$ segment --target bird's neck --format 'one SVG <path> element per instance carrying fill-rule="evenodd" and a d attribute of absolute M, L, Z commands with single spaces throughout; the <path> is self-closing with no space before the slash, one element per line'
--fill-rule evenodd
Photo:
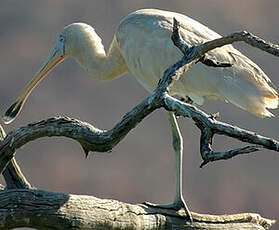
<path fill-rule="evenodd" d="M 83 51 L 73 57 L 78 61 L 78 62 L 88 73 L 91 76 L 95 79 L 102 80 L 111 80 L 117 78 L 127 72 L 128 72 L 128 69 L 123 58 L 120 53 L 118 45 L 115 37 L 114 37 L 107 55 L 99 37 L 99 40 L 93 39 L 96 40 L 86 47 Z"/>

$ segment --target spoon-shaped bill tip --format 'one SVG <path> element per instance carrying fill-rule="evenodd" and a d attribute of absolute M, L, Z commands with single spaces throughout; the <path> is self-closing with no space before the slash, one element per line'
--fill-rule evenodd
<path fill-rule="evenodd" d="M 5 124 L 9 124 L 10 123 L 16 118 L 19 113 L 21 109 L 23 104 L 22 101 L 18 100 L 14 102 L 9 108 L 6 112 L 3 118 L 2 119 Z"/>

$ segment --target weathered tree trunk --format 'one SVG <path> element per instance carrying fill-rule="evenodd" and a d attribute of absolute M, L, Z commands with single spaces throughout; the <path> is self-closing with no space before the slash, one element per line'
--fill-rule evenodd
<path fill-rule="evenodd" d="M 225 230 L 223 229 L 236 230 L 242 229 L 249 230 L 260 230 L 269 229 L 275 221 L 266 219 L 257 214 L 249 214 L 249 213 L 233 215 L 209 215 L 192 213 L 194 223 L 187 222 L 185 212 L 181 210 L 179 212 L 161 209 L 155 209 L 142 205 L 134 205 L 121 202 L 115 200 L 99 199 L 92 196 L 70 195 L 37 190 L 23 189 L 12 189 L 10 190 L 4 190 L 0 192 L 0 230 L 5 230 L 17 227 L 30 227 L 40 229 L 51 229 L 55 230 L 68 229 L 90 230 L 105 229 L 149 230 L 154 229 L 160 230 L 161 229 L 213 230 Z"/>

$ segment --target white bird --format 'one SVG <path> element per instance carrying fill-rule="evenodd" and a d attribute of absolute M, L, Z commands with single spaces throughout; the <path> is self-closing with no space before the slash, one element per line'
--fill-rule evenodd
<path fill-rule="evenodd" d="M 195 45 L 221 37 L 220 35 L 198 22 L 182 14 L 154 9 L 143 9 L 131 13 L 122 20 L 113 38 L 111 45 L 107 54 L 102 44 L 101 39 L 90 25 L 83 23 L 74 23 L 66 26 L 58 36 L 55 46 L 51 51 L 45 62 L 24 91 L 15 101 L 7 111 L 2 120 L 6 123 L 12 122 L 19 113 L 25 101 L 35 87 L 53 68 L 67 57 L 73 57 L 94 79 L 105 80 L 111 80 L 119 77 L 127 72 L 131 72 L 145 89 L 150 92 L 155 89 L 159 80 L 167 68 L 183 57 L 182 53 L 173 44 L 171 37 L 174 17 L 180 22 L 180 35 L 189 46 Z M 203 104 L 204 98 L 224 100 L 233 104 L 242 109 L 246 110 L 259 117 L 269 117 L 274 116 L 266 109 L 274 109 L 278 107 L 278 94 L 270 85 L 270 80 L 257 64 L 253 62 L 237 50 L 231 44 L 208 52 L 207 56 L 210 60 L 222 63 L 230 63 L 232 67 L 220 68 L 214 68 L 199 62 L 186 72 L 171 88 L 170 94 L 185 98 L 189 98 L 195 103 L 199 105 Z M 182 147 L 176 151 L 176 191 L 174 202 L 169 205 L 158 205 L 161 207 L 178 209 L 182 207 L 191 216 L 183 198 L 181 189 L 182 185 Z M 181 138 L 175 116 L 169 112 L 170 122 L 174 138 Z"/>

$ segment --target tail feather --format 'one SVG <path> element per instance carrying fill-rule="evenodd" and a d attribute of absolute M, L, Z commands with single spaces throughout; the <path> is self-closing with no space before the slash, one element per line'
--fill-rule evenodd
<path fill-rule="evenodd" d="M 279 100 L 277 95 L 273 95 L 272 97 L 266 97 L 265 96 L 264 101 L 266 108 L 273 109 L 275 109 L 279 107 Z"/>
<path fill-rule="evenodd" d="M 277 96 L 273 98 L 268 97 L 260 98 L 260 97 L 253 100 L 247 100 L 247 103 L 245 103 L 246 107 L 245 105 L 244 109 L 261 118 L 270 117 L 274 117 L 274 113 L 273 115 L 268 109 L 274 109 L 278 108 L 279 103 L 278 98 Z"/>
<path fill-rule="evenodd" d="M 225 84 L 220 90 L 221 95 L 223 95 L 226 100 L 240 108 L 249 112 L 257 116 L 262 118 L 267 117 L 275 117 L 268 109 L 275 109 L 279 107 L 279 100 L 276 92 L 273 88 L 269 87 L 264 88 L 260 88 L 256 85 L 248 85 L 243 83 L 248 83 L 243 81 L 242 84 Z"/>

